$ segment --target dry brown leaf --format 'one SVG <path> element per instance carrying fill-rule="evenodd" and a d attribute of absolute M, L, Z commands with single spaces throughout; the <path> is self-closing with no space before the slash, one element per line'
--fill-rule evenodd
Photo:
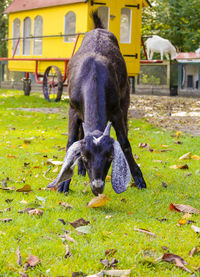
<path fill-rule="evenodd" d="M 63 202 L 61 202 L 57 203 L 67 209 L 71 209 L 73 206 L 67 203 Z"/>
<path fill-rule="evenodd" d="M 197 209 L 192 207 L 192 206 L 182 204 L 178 204 L 172 203 L 169 205 L 169 209 L 172 210 L 174 210 L 180 212 L 191 214 L 196 214 L 194 213 L 200 214 L 200 210 Z"/>
<path fill-rule="evenodd" d="M 18 247 L 16 251 L 17 257 L 17 265 L 21 265 L 20 266 L 22 265 L 22 260 L 20 251 L 20 247 Z"/>
<path fill-rule="evenodd" d="M 15 191 L 16 188 L 14 187 L 0 187 L 0 190 L 4 190 L 10 192 L 8 191 L 12 192 L 10 191 Z"/>
<path fill-rule="evenodd" d="M 31 254 L 26 261 L 27 264 L 32 267 L 36 266 L 39 262 L 40 264 L 40 259 L 37 257 Z"/>
<path fill-rule="evenodd" d="M 198 247 L 194 247 L 189 253 L 189 256 L 192 257 L 198 252 Z"/>
<path fill-rule="evenodd" d="M 73 238 L 66 234 L 65 234 L 61 236 L 63 237 L 61 238 L 63 238 L 67 241 L 76 243 L 74 242 L 76 242 Z"/>
<path fill-rule="evenodd" d="M 65 259 L 71 256 L 70 249 L 69 251 L 69 246 L 67 245 L 65 245 L 66 250 L 65 255 Z"/>
<path fill-rule="evenodd" d="M 28 208 L 18 211 L 18 213 L 28 213 L 30 211 L 36 209 L 34 208 Z"/>
<path fill-rule="evenodd" d="M 110 200 L 109 197 L 103 194 L 101 194 L 91 200 L 87 205 L 87 207 L 91 208 L 94 207 L 92 208 L 96 207 L 100 207 L 103 206 Z"/>
<path fill-rule="evenodd" d="M 141 148 L 145 148 L 149 151 L 152 152 L 156 150 L 152 149 L 151 149 L 149 144 L 147 143 L 140 143 L 138 147 Z"/>
<path fill-rule="evenodd" d="M 8 158 L 18 158 L 14 155 L 9 155 L 11 154 L 7 155 Z"/>
<path fill-rule="evenodd" d="M 113 256 L 117 251 L 116 249 L 109 249 L 105 251 L 105 255 L 109 256 Z"/>
<path fill-rule="evenodd" d="M 139 229 L 135 228 L 132 230 L 139 232 L 152 236 L 156 237 L 155 236 L 155 233 L 153 233 L 148 230 L 140 228 Z"/>
<path fill-rule="evenodd" d="M 28 213 L 28 214 L 33 215 L 37 215 L 42 216 L 44 212 L 42 210 L 38 209 L 31 209 L 33 210 L 29 210 Z"/>
<path fill-rule="evenodd" d="M 93 275 L 86 276 L 89 277 L 102 277 L 106 276 L 119 277 L 130 277 L 131 275 L 132 269 L 128 270 L 104 270 L 100 272 Z"/>
<path fill-rule="evenodd" d="M 169 167 L 172 169 L 189 169 L 188 165 L 186 164 L 182 165 L 173 165 Z"/>
<path fill-rule="evenodd" d="M 181 268 L 190 273 L 192 273 L 186 266 L 185 268 L 185 264 L 187 264 L 187 263 L 184 259 L 177 255 L 170 253 L 165 253 L 162 257 L 162 261 L 171 262 L 169 263 L 174 263 L 176 266 Z"/>
<path fill-rule="evenodd" d="M 0 222 L 2 222 L 6 223 L 12 221 L 14 219 L 8 218 L 3 218 L 5 219 L 0 219 Z"/>
<path fill-rule="evenodd" d="M 82 218 L 78 219 L 73 222 L 69 222 L 74 228 L 81 227 L 79 226 L 84 226 L 90 224 L 90 221 L 87 221 Z"/>
<path fill-rule="evenodd" d="M 32 189 L 30 185 L 25 185 L 21 188 L 16 190 L 16 192 L 28 192 L 32 191 Z"/>
<path fill-rule="evenodd" d="M 187 159 L 191 159 L 192 152 L 189 152 L 185 154 L 178 159 L 180 160 Z"/>

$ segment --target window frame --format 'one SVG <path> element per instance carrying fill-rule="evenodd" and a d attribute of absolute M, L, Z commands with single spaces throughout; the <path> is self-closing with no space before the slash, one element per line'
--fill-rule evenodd
<path fill-rule="evenodd" d="M 19 21 L 19 39 L 21 36 L 21 20 L 17 17 L 13 20 L 12 25 L 12 39 L 13 37 L 12 44 L 12 54 L 13 56 L 14 52 L 18 39 L 18 38 L 15 38 L 14 35 L 15 35 L 14 32 L 14 25 L 17 19 Z M 15 55 L 19 56 L 21 51 L 19 50 L 21 50 L 20 47 L 20 40 L 18 46 L 19 47 L 17 47 Z"/>
<path fill-rule="evenodd" d="M 66 16 L 71 13 L 73 13 L 75 17 L 75 30 L 74 34 L 76 34 L 76 29 L 77 17 L 75 12 L 71 10 L 67 12 L 64 17 L 64 33 L 63 42 L 66 43 L 74 43 L 76 39 L 76 35 L 73 36 L 68 36 L 69 39 L 71 37 L 71 41 L 66 41 L 67 37 L 66 35 L 65 37 L 66 33 Z"/>
<path fill-rule="evenodd" d="M 32 21 L 30 17 L 28 16 L 24 18 L 23 23 L 23 32 L 22 47 L 22 55 L 25 56 L 31 56 L 31 44 L 32 40 L 31 38 L 28 39 L 23 38 L 27 36 L 24 34 L 25 30 L 25 20 L 28 19 L 30 20 L 30 37 L 33 35 L 31 35 L 32 27 Z M 25 50 L 25 45 L 26 39 L 27 41 L 30 40 L 30 47 L 29 51 L 30 50 L 28 54 L 24 52 Z"/>
<path fill-rule="evenodd" d="M 41 42 L 40 40 L 41 46 L 41 53 L 39 54 L 37 53 L 36 55 L 35 50 L 35 41 L 36 39 L 34 38 L 35 36 L 35 32 L 36 20 L 37 18 L 41 18 L 42 20 L 42 30 L 41 35 L 38 35 L 42 37 L 43 36 L 43 17 L 39 15 L 37 15 L 36 17 L 35 15 L 33 22 L 33 55 L 36 56 L 42 56 L 43 54 L 43 38 L 41 38 Z"/>
<path fill-rule="evenodd" d="M 124 8 L 121 8 L 121 12 L 120 23 L 120 43 L 123 44 L 131 44 L 132 38 L 132 9 L 126 7 L 122 7 Z M 130 18 L 129 31 L 129 41 L 123 42 L 121 40 L 121 24 L 122 10 L 129 10 L 130 14 L 129 20 Z"/>

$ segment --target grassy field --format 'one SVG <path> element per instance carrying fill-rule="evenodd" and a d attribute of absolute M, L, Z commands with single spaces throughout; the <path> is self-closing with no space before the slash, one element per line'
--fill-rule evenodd
<path fill-rule="evenodd" d="M 188 263 L 187 267 L 199 277 L 197 270 L 200 266 L 200 252 L 189 258 L 189 251 L 200 244 L 200 236 L 193 231 L 190 224 L 178 225 L 178 221 L 182 218 L 184 214 L 169 210 L 170 203 L 187 204 L 199 209 L 200 160 L 179 160 L 179 157 L 188 152 L 200 156 L 200 137 L 192 137 L 186 134 L 176 134 L 176 132 L 167 132 L 150 125 L 143 120 L 129 120 L 129 137 L 132 147 L 133 153 L 140 157 L 137 161 L 143 172 L 148 188 L 142 191 L 133 186 L 128 188 L 123 194 L 118 195 L 113 191 L 109 177 L 106 183 L 104 194 L 110 197 L 110 201 L 104 206 L 100 208 L 89 208 L 85 205 L 94 197 L 88 184 L 89 178 L 77 176 L 77 168 L 68 195 L 60 194 L 55 191 L 41 190 L 56 176 L 60 167 L 52 166 L 47 163 L 48 159 L 62 161 L 65 154 L 65 148 L 67 140 L 68 110 L 68 100 L 57 103 L 48 103 L 37 94 L 33 94 L 29 97 L 21 96 L 23 92 L 0 90 L 0 186 L 14 187 L 18 189 L 26 185 L 31 185 L 32 191 L 27 193 L 12 191 L 0 190 L 1 200 L 0 206 L 1 214 L 0 219 L 10 218 L 11 222 L 0 222 L 0 276 L 17 276 L 26 271 L 23 267 L 30 254 L 38 257 L 41 261 L 35 266 L 29 267 L 26 272 L 30 276 L 72 276 L 72 272 L 82 272 L 87 275 L 95 274 L 105 268 L 100 262 L 101 259 L 118 259 L 116 269 L 132 269 L 132 276 L 190 276 L 191 274 L 171 263 L 155 260 L 167 252 L 181 256 Z M 88 234 L 81 234 L 68 223 L 80 218 L 91 221 L 86 230 Z M 40 209 L 45 213 L 41 216 L 17 212 L 28 207 Z M 195 225 L 200 227 L 200 215 L 194 214 L 189 219 Z M 134 228 L 142 228 L 153 232 L 156 236 L 150 236 L 143 233 L 134 231 Z M 170 168 L 171 165 L 187 164 L 189 169 L 183 170 Z M 153 152 L 137 147 L 141 143 L 148 143 Z M 16 250 L 20 246 L 22 265 L 18 265 Z M 70 242 L 63 238 L 66 229 L 75 242 Z M 110 249 L 115 249 L 115 254 L 111 257 L 104 253 Z M 65 258 L 66 244 L 68 244 L 71 255 Z M 62 202 L 72 205 L 71 210 L 61 206 Z M 65 225 L 57 219 L 64 219 Z M 175 144 L 178 139 L 183 144 Z M 116 137 L 113 129 L 112 136 Z M 162 186 L 163 181 L 167 187 Z"/>

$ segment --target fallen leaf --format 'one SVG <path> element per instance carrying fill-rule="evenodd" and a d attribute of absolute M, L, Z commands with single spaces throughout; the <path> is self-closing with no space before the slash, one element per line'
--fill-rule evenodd
<path fill-rule="evenodd" d="M 107 276 L 118 277 L 130 277 L 131 275 L 132 269 L 128 270 L 104 270 L 100 272 L 93 275 L 86 276 L 89 277 L 103 277 L 107 275 Z"/>
<path fill-rule="evenodd" d="M 112 256 L 118 251 L 115 249 L 109 249 L 105 251 L 105 255 Z"/>
<path fill-rule="evenodd" d="M 167 188 L 168 186 L 168 184 L 164 182 L 162 182 L 162 187 Z"/>
<path fill-rule="evenodd" d="M 173 165 L 169 167 L 172 169 L 189 169 L 188 165 L 186 164 L 182 165 Z"/>
<path fill-rule="evenodd" d="M 40 263 L 40 259 L 37 257 L 31 254 L 26 261 L 26 262 L 29 266 L 34 267 L 39 263 Z"/>
<path fill-rule="evenodd" d="M 156 237 L 155 236 L 155 233 L 153 233 L 148 230 L 140 228 L 140 229 L 135 228 L 132 230 L 139 232 L 152 236 Z"/>
<path fill-rule="evenodd" d="M 192 257 L 198 252 L 198 247 L 194 247 L 189 253 L 189 256 Z"/>
<path fill-rule="evenodd" d="M 181 219 L 179 219 L 178 222 L 180 225 L 185 225 L 187 223 L 187 219 L 183 218 Z"/>
<path fill-rule="evenodd" d="M 65 234 L 61 236 L 63 238 L 67 241 L 75 243 L 75 240 L 73 238 L 66 234 Z"/>
<path fill-rule="evenodd" d="M 32 191 L 32 189 L 30 185 L 25 185 L 21 188 L 16 190 L 16 192 L 28 192 Z"/>
<path fill-rule="evenodd" d="M 87 207 L 91 208 L 94 207 L 92 208 L 96 207 L 100 207 L 103 206 L 110 200 L 109 197 L 103 194 L 99 194 L 99 195 L 91 200 L 87 205 Z"/>
<path fill-rule="evenodd" d="M 62 219 L 57 219 L 64 225 L 66 225 L 66 222 Z"/>
<path fill-rule="evenodd" d="M 80 233 L 86 234 L 90 234 L 91 232 L 91 227 L 89 226 L 79 226 L 81 227 L 77 227 L 76 230 L 77 231 Z"/>
<path fill-rule="evenodd" d="M 110 265 L 110 263 L 108 259 L 101 259 L 100 262 L 102 264 L 106 267 L 109 267 Z"/>
<path fill-rule="evenodd" d="M 14 219 L 8 218 L 4 218 L 6 219 L 0 219 L 0 222 L 4 222 L 5 223 L 12 221 Z"/>
<path fill-rule="evenodd" d="M 73 272 L 71 277 L 85 277 L 86 275 L 82 272 Z"/>
<path fill-rule="evenodd" d="M 192 206 L 181 204 L 176 204 L 172 203 L 169 205 L 169 209 L 172 210 L 174 210 L 180 212 L 192 214 L 196 214 L 194 213 L 200 214 L 200 210 L 197 209 L 192 207 Z"/>
<path fill-rule="evenodd" d="M 181 136 L 182 134 L 182 132 L 181 131 L 177 131 L 176 134 L 176 136 L 177 138 Z"/>
<path fill-rule="evenodd" d="M 196 160 L 200 160 L 200 156 L 194 155 L 193 156 L 192 154 L 191 159 Z"/>
<path fill-rule="evenodd" d="M 5 202 L 8 203 L 12 202 L 14 199 L 6 199 Z"/>
<path fill-rule="evenodd" d="M 17 257 L 17 265 L 21 265 L 20 266 L 22 265 L 22 260 L 20 251 L 20 247 L 18 247 L 16 251 Z"/>
<path fill-rule="evenodd" d="M 187 159 L 191 159 L 192 152 L 189 152 L 185 154 L 178 159 L 180 160 Z"/>
<path fill-rule="evenodd" d="M 191 227 L 196 233 L 200 233 L 200 227 L 198 227 L 194 225 L 191 226 Z"/>
<path fill-rule="evenodd" d="M 48 159 L 47 162 L 47 164 L 51 165 L 60 166 L 64 163 L 61 161 L 56 161 L 52 159 Z"/>
<path fill-rule="evenodd" d="M 42 216 L 44 212 L 42 210 L 38 209 L 31 209 L 33 210 L 29 210 L 28 213 L 28 214 L 33 215 L 37 215 Z"/>
<path fill-rule="evenodd" d="M 10 192 L 16 191 L 14 190 L 17 188 L 13 187 L 0 187 L 0 190 L 2 190 Z"/>
<path fill-rule="evenodd" d="M 155 149 L 151 149 L 149 144 L 147 143 L 140 143 L 138 147 L 141 148 L 146 148 L 148 151 L 153 152 L 154 150 Z"/>
<path fill-rule="evenodd" d="M 18 211 L 18 213 L 28 213 L 30 211 L 36 209 L 34 208 L 28 208 Z"/>
<path fill-rule="evenodd" d="M 11 154 L 7 155 L 8 158 L 18 158 L 14 155 L 9 155 Z"/>
<path fill-rule="evenodd" d="M 139 160 L 139 156 L 136 154 L 134 154 L 134 158 L 137 160 Z"/>
<path fill-rule="evenodd" d="M 162 257 L 162 261 L 171 262 L 169 263 L 174 263 L 176 266 L 181 268 L 190 273 L 192 273 L 186 266 L 185 268 L 185 264 L 187 264 L 187 263 L 184 259 L 177 255 L 170 253 L 165 253 Z"/>
<path fill-rule="evenodd" d="M 73 222 L 69 222 L 74 228 L 81 227 L 79 226 L 84 226 L 90 224 L 90 221 L 87 221 L 82 218 L 78 219 Z"/>
<path fill-rule="evenodd" d="M 57 173 L 59 169 L 58 168 L 57 166 L 52 172 L 55 173 Z"/>
<path fill-rule="evenodd" d="M 60 205 L 67 209 L 71 209 L 73 206 L 67 203 L 63 202 L 59 202 L 59 206 Z"/>
<path fill-rule="evenodd" d="M 7 208 L 3 211 L 7 212 L 11 211 L 11 207 Z"/>
<path fill-rule="evenodd" d="M 66 250 L 65 255 L 65 259 L 71 256 L 70 249 L 69 251 L 69 246 L 67 245 L 65 245 Z"/>

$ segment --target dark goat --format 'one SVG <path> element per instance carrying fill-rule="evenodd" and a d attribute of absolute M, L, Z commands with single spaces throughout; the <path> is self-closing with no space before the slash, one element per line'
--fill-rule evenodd
<path fill-rule="evenodd" d="M 116 38 L 113 34 L 106 30 L 101 28 L 96 28 L 86 34 L 78 51 L 72 58 L 69 64 L 68 73 L 70 104 L 69 115 L 69 126 L 67 150 L 62 169 L 57 177 L 48 187 L 56 186 L 59 182 L 63 182 L 58 186 L 58 190 L 65 192 L 69 190 L 69 185 L 75 163 L 79 159 L 79 174 L 85 175 L 85 167 L 87 171 L 90 179 L 92 192 L 97 195 L 103 192 L 105 183 L 105 179 L 112 161 L 113 161 L 112 174 L 112 185 L 114 190 L 118 193 L 123 192 L 133 176 L 135 183 L 138 188 L 145 188 L 146 185 L 141 172 L 133 157 L 130 144 L 127 137 L 127 114 L 130 100 L 129 89 L 129 84 L 125 62 L 120 52 L 119 46 Z M 95 12 L 93 16 L 95 27 L 102 27 L 101 21 Z M 111 123 L 115 129 L 118 141 L 110 138 L 110 131 Z M 107 121 L 111 122 L 106 128 Z"/>

